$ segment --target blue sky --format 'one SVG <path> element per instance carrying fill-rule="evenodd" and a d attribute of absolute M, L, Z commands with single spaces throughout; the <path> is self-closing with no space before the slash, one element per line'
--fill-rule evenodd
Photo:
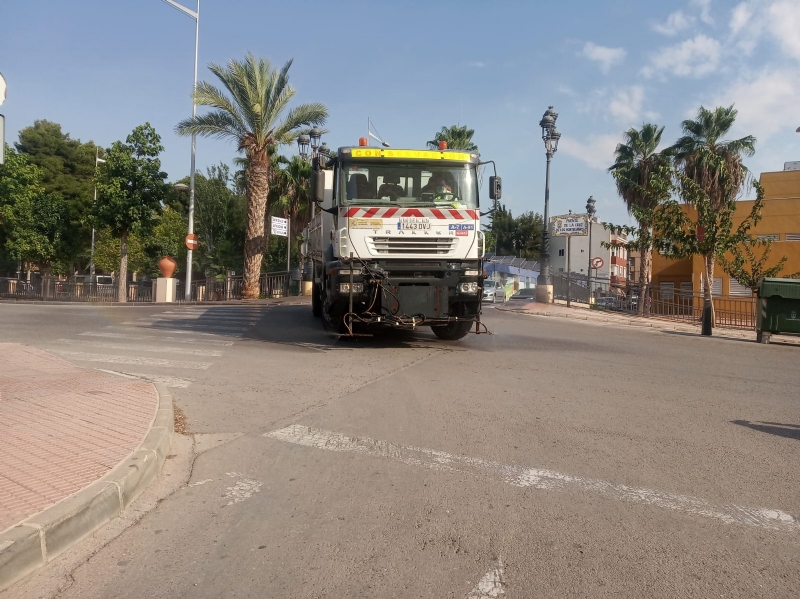
<path fill-rule="evenodd" d="M 545 160 L 538 122 L 548 105 L 555 105 L 562 138 L 551 172 L 551 214 L 582 211 L 589 195 L 595 195 L 599 219 L 620 223 L 630 222 L 606 169 L 623 131 L 646 121 L 666 125 L 664 141 L 669 144 L 680 135 L 680 121 L 696 114 L 698 107 L 735 104 L 741 113 L 734 136 L 756 135 L 758 152 L 746 164 L 756 173 L 782 169 L 785 161 L 800 160 L 800 69 L 800 0 L 697 0 L 646 2 L 639 0 L 565 0 L 544 5 L 529 1 L 405 1 L 273 2 L 262 0 L 201 0 L 199 79 L 210 79 L 206 64 L 242 58 L 248 50 L 280 66 L 292 57 L 291 84 L 297 89 L 296 102 L 322 101 L 330 110 L 326 140 L 331 147 L 356 144 L 370 117 L 381 136 L 395 147 L 422 147 L 442 125 L 464 124 L 472 127 L 483 158 L 495 160 L 504 182 L 504 201 L 515 215 L 528 210 L 543 212 Z M 6 117 L 6 142 L 14 143 L 18 131 L 38 119 L 54 120 L 75 138 L 107 146 L 148 120 L 164 138 L 163 168 L 173 180 L 189 174 L 190 142 L 173 134 L 175 123 L 190 115 L 195 22 L 160 0 L 28 0 L 2 3 L 0 10 L 0 70 L 8 82 L 8 99 L 0 109 Z M 199 138 L 196 162 L 200 170 L 222 161 L 230 164 L 236 152 L 232 143 Z M 184 0 L 193 9 L 197 0 Z"/>

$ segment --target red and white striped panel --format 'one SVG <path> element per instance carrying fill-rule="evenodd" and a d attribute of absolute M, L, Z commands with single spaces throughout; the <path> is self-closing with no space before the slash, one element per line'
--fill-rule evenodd
<path fill-rule="evenodd" d="M 473 209 L 444 209 L 410 208 L 405 209 L 393 207 L 353 207 L 349 208 L 343 207 L 339 211 L 340 217 L 361 218 L 388 218 L 411 217 L 423 217 L 440 219 L 478 220 L 478 211 Z"/>

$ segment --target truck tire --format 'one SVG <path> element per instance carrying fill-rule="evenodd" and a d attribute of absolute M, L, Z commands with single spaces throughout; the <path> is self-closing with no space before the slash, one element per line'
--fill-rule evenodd
<path fill-rule="evenodd" d="M 444 325 L 432 326 L 431 328 L 433 332 L 439 339 L 452 341 L 459 340 L 466 336 L 472 327 L 473 323 L 468 321 L 460 321 Z"/>
<path fill-rule="evenodd" d="M 313 316 L 318 318 L 322 317 L 322 305 L 320 284 L 315 282 L 312 285 L 312 312 Z"/>

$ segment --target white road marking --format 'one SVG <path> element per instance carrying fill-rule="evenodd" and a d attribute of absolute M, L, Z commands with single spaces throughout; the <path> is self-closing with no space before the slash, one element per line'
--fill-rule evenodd
<path fill-rule="evenodd" d="M 197 348 L 171 347 L 157 345 L 155 346 L 130 345 L 87 340 L 67 339 L 59 339 L 58 342 L 68 345 L 75 346 L 84 346 L 126 351 L 131 350 L 155 353 L 168 353 L 190 355 L 213 357 L 219 357 L 223 354 L 218 350 L 201 349 Z"/>
<path fill-rule="evenodd" d="M 236 327 L 223 325 L 219 326 L 214 326 L 210 324 L 191 322 L 180 323 L 206 330 L 239 331 L 244 331 L 248 330 L 247 327 L 236 326 Z M 180 324 L 172 320 L 159 320 L 147 319 L 149 320 L 133 321 L 126 321 L 120 324 L 127 325 L 131 325 L 143 327 L 151 327 L 160 324 Z M 195 331 L 187 328 L 187 332 L 195 333 Z M 247 326 L 255 326 L 255 322 L 254 322 Z"/>
<path fill-rule="evenodd" d="M 140 373 L 134 373 L 100 369 L 96 369 L 100 371 L 127 378 L 140 379 L 155 383 L 159 383 L 171 388 L 188 388 L 192 382 L 196 382 L 194 378 L 180 378 L 163 375 L 159 375 Z"/>
<path fill-rule="evenodd" d="M 246 478 L 237 480 L 233 487 L 227 487 L 224 498 L 229 500 L 226 505 L 230 506 L 246 500 L 256 493 L 260 492 L 262 484 L 261 482 Z M 237 473 L 227 473 L 229 476 Z"/>
<path fill-rule="evenodd" d="M 506 585 L 503 568 L 502 559 L 498 560 L 467 596 L 467 599 L 497 599 L 505 596 L 505 589 Z"/>
<path fill-rule="evenodd" d="M 211 333 L 200 331 L 173 329 L 165 329 L 159 328 L 157 329 L 151 329 L 157 333 L 166 333 L 172 335 L 190 335 L 212 337 L 219 336 L 219 333 Z M 151 330 L 141 326 L 133 327 L 122 327 L 114 325 L 108 325 L 103 328 L 110 329 L 114 329 L 120 331 L 126 331 L 140 333 Z"/>
<path fill-rule="evenodd" d="M 200 486 L 210 482 L 213 482 L 213 479 L 207 479 L 195 482 L 188 485 L 190 487 Z"/>
<path fill-rule="evenodd" d="M 215 317 L 206 317 L 202 315 L 171 315 L 160 317 L 145 317 L 138 320 L 143 321 L 158 320 L 162 322 L 166 322 L 170 321 L 183 324 L 216 324 L 222 326 L 230 324 L 247 324 L 256 323 L 258 319 L 253 317 L 246 316 L 238 317 L 231 316 Z"/>
<path fill-rule="evenodd" d="M 152 340 L 167 341 L 171 343 L 190 344 L 195 344 L 215 346 L 224 346 L 228 347 L 233 345 L 233 341 L 210 339 L 193 339 L 170 337 L 166 337 L 151 335 L 131 335 L 123 333 L 101 332 L 85 332 L 78 335 L 83 336 L 125 340 L 148 341 Z"/>
<path fill-rule="evenodd" d="M 156 366 L 175 368 L 179 369 L 206 370 L 211 366 L 211 363 L 182 361 L 140 357 L 105 354 L 100 354 L 68 351 L 64 350 L 50 350 L 51 352 L 64 356 L 68 356 L 78 360 L 94 362 Z"/>
<path fill-rule="evenodd" d="M 507 484 L 518 487 L 530 487 L 551 491 L 577 490 L 598 495 L 604 498 L 672 510 L 692 516 L 714 519 L 727 524 L 736 524 L 792 533 L 800 533 L 800 519 L 778 509 L 750 508 L 728 504 L 716 505 L 699 498 L 568 475 L 549 470 L 516 466 L 428 449 L 393 444 L 385 441 L 353 437 L 295 424 L 282 429 L 262 434 L 263 436 L 303 446 L 340 452 L 350 452 L 373 457 L 388 458 L 405 464 L 437 470 L 477 475 L 490 475 Z"/>

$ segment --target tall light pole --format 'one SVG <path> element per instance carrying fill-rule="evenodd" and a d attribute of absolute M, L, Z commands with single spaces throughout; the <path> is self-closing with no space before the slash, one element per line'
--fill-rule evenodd
<path fill-rule="evenodd" d="M 183 13 L 195 20 L 196 27 L 195 44 L 194 73 L 192 101 L 192 118 L 196 118 L 196 104 L 194 96 L 196 91 L 197 83 L 199 40 L 199 22 L 200 0 L 197 0 L 197 10 L 193 11 L 172 0 L 164 0 L 164 1 Z M 195 133 L 192 133 L 191 140 L 191 153 L 189 197 L 188 234 L 193 234 L 194 222 L 195 173 L 196 139 Z M 185 291 L 185 301 L 191 301 L 192 266 L 193 254 L 193 249 L 187 249 L 187 261 Z"/>
<path fill-rule="evenodd" d="M 590 196 L 587 201 L 586 207 L 586 211 L 588 219 L 588 226 L 589 230 L 588 241 L 589 246 L 588 251 L 588 274 L 587 285 L 589 293 L 589 302 L 591 305 L 592 291 L 592 226 L 596 212 L 594 196 Z"/>
<path fill-rule="evenodd" d="M 90 282 L 94 282 L 95 268 L 94 260 L 95 246 L 95 228 L 93 225 L 92 230 L 91 242 L 90 261 Z M 105 163 L 105 160 L 99 158 L 99 146 L 96 146 L 95 174 L 93 204 L 93 208 L 96 204 L 97 198 L 97 188 L 96 184 L 97 172 L 97 168 L 100 163 Z"/>
<path fill-rule="evenodd" d="M 561 136 L 555 126 L 558 115 L 553 109 L 550 105 L 539 124 L 542 129 L 542 138 L 545 144 L 547 161 L 546 170 L 545 202 L 542 247 L 540 258 L 541 267 L 536 286 L 536 302 L 553 303 L 553 285 L 551 273 L 550 258 L 549 196 L 550 164 L 553 156 L 556 152 L 559 140 Z"/>

